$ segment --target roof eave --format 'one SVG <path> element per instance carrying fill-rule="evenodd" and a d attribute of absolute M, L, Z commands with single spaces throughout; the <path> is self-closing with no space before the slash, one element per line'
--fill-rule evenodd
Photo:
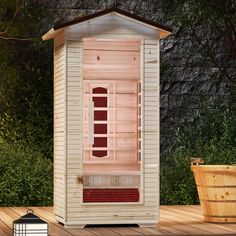
<path fill-rule="evenodd" d="M 42 36 L 42 40 L 45 41 L 51 39 L 55 37 L 58 31 L 59 30 L 54 30 L 54 28 L 51 28 L 47 33 Z"/>
<path fill-rule="evenodd" d="M 113 12 L 122 17 L 125 18 L 129 19 L 131 21 L 138 22 L 138 23 L 150 28 L 156 29 L 160 31 L 160 38 L 165 38 L 170 35 L 172 34 L 172 29 L 169 29 L 171 28 L 165 26 L 165 28 L 162 28 L 164 27 L 154 22 L 152 23 L 154 24 L 149 23 L 152 21 L 146 20 L 145 21 L 138 18 L 142 18 L 138 16 L 134 17 L 133 17 L 127 14 L 122 13 L 118 11 L 113 11 Z"/>
<path fill-rule="evenodd" d="M 172 32 L 161 30 L 160 31 L 160 38 L 162 38 L 160 39 L 165 38 L 172 34 Z"/>

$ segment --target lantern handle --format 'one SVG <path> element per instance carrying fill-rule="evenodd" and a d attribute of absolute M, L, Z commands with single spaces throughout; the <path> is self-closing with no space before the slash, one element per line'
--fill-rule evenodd
<path fill-rule="evenodd" d="M 34 213 L 32 209 L 27 209 L 27 214 L 30 213 Z"/>

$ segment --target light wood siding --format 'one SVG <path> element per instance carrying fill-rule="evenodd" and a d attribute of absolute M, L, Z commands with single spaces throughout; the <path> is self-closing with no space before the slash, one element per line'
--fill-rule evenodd
<path fill-rule="evenodd" d="M 65 127 L 65 92 L 65 47 L 60 37 L 60 39 L 60 43 L 55 43 L 54 54 L 54 214 L 62 220 L 64 219 L 65 213 Z M 57 37 L 56 39 L 57 40 L 59 40 Z"/>
<path fill-rule="evenodd" d="M 83 130 L 83 94 L 82 71 L 82 41 L 67 41 L 67 103 L 67 219 L 66 219 L 68 223 L 69 221 L 71 205 L 76 206 L 77 208 L 81 205 L 82 199 L 83 188 L 82 184 L 77 184 L 77 177 L 82 175 L 83 149 L 82 150 Z"/>
<path fill-rule="evenodd" d="M 159 40 L 143 40 L 143 79 L 143 125 L 142 129 L 143 147 L 143 185 L 144 189 L 143 194 L 143 203 L 130 203 L 126 204 L 122 203 L 82 203 L 82 194 L 83 190 L 82 185 L 77 183 L 76 178 L 82 174 L 82 162 L 83 158 L 82 153 L 82 118 L 83 114 L 82 105 L 83 86 L 82 69 L 82 55 L 83 45 L 82 41 L 67 41 L 67 134 L 67 216 L 65 224 L 68 226 L 75 226 L 87 224 L 91 224 L 118 223 L 122 224 L 126 223 L 153 224 L 158 221 L 159 201 L 159 68 Z"/>
<path fill-rule="evenodd" d="M 144 51 L 144 70 L 143 103 L 143 138 L 144 178 L 144 200 L 146 205 L 152 205 L 153 209 L 159 210 L 159 169 L 159 116 L 159 40 L 145 40 L 143 45 Z"/>

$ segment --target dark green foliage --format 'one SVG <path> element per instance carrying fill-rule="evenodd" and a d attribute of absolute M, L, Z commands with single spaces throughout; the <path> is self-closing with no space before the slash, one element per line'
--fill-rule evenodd
<path fill-rule="evenodd" d="M 190 123 L 179 126 L 176 132 L 176 147 L 161 156 L 161 204 L 194 204 L 198 203 L 198 198 L 194 179 L 190 167 L 190 157 L 204 157 L 206 164 L 236 164 L 236 118 L 233 105 L 227 109 L 219 103 L 215 108 L 205 104 L 194 121 Z"/>
<path fill-rule="evenodd" d="M 51 160 L 47 159 L 40 153 L 30 149 L 30 147 L 22 146 L 15 146 L 4 143 L 0 143 L 0 148 L 0 206 L 12 206 L 23 205 L 27 206 L 32 205 L 52 205 L 52 164 Z"/>
<path fill-rule="evenodd" d="M 42 32 L 45 31 L 45 27 L 51 19 L 51 15 L 44 4 L 40 1 L 32 1 L 28 0 L 24 1 L 13 0 L 7 1 L 4 0 L 0 2 L 0 49 L 1 53 L 0 62 L 0 205 L 4 206 L 11 205 L 52 205 L 52 199 L 52 106 L 53 84 L 52 78 L 53 64 L 52 54 L 53 55 L 52 43 L 44 42 L 41 41 Z"/>
<path fill-rule="evenodd" d="M 52 158 L 52 93 L 53 95 L 52 82 L 53 60 L 52 43 L 41 42 L 42 29 L 45 21 L 50 19 L 50 15 L 45 7 L 42 3 L 35 1 L 15 1 L 2 1 L 0 4 L 1 8 L 0 15 L 0 31 L 8 30 L 0 40 L 1 59 L 0 62 L 0 137 L 8 143 L 25 145 L 42 153 L 48 158 Z M 18 8 L 17 14 L 15 15 Z"/>
<path fill-rule="evenodd" d="M 18 65 L 18 70 L 15 75 L 13 74 L 1 79 L 2 84 L 0 90 L 0 137 L 1 137 L 8 142 L 13 143 L 21 143 L 27 145 L 33 146 L 43 152 L 48 158 L 52 158 L 52 78 L 52 72 L 51 63 L 49 62 L 49 58 L 51 59 L 52 52 L 46 48 L 40 48 L 29 45 L 21 54 L 21 61 Z"/>

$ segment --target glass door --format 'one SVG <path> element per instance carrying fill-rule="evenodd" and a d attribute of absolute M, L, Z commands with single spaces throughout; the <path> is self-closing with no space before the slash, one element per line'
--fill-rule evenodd
<path fill-rule="evenodd" d="M 141 193 L 141 151 L 142 144 L 141 119 L 141 91 L 140 80 L 141 74 L 140 65 L 141 59 L 140 55 L 141 47 L 141 43 L 140 39 L 107 39 L 85 38 L 83 41 L 83 79 L 84 83 L 83 90 L 84 94 L 83 103 L 84 114 L 83 137 L 83 201 L 87 203 L 101 202 L 139 202 Z"/>
<path fill-rule="evenodd" d="M 84 81 L 84 163 L 83 167 L 84 173 L 84 202 L 139 202 L 140 174 L 140 155 L 141 131 L 140 127 L 141 123 L 140 106 L 140 85 L 135 81 L 106 81 L 90 81 Z"/>

